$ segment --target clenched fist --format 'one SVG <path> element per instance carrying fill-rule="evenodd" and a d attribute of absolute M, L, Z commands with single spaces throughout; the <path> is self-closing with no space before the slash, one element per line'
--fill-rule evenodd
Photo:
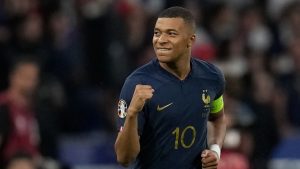
<path fill-rule="evenodd" d="M 202 167 L 202 169 L 217 169 L 218 164 L 219 160 L 219 159 L 215 152 L 211 150 L 204 150 L 201 155 Z"/>
<path fill-rule="evenodd" d="M 130 104 L 128 108 L 128 113 L 132 113 L 130 114 L 135 115 L 142 110 L 147 100 L 151 99 L 153 96 L 154 89 L 149 85 L 136 85 L 134 93 Z"/>

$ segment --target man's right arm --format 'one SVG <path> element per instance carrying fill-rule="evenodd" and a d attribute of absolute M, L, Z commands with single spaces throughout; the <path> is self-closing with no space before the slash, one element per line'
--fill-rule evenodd
<path fill-rule="evenodd" d="M 115 149 L 117 156 L 117 162 L 124 166 L 128 166 L 132 161 L 134 161 L 138 154 L 140 150 L 139 136 L 138 133 L 138 114 L 136 113 L 132 113 L 130 109 L 128 109 L 127 115 L 124 126 L 119 132 L 115 143 Z"/>
<path fill-rule="evenodd" d="M 115 144 L 115 151 L 117 156 L 117 160 L 120 164 L 124 166 L 128 166 L 130 163 L 134 161 L 140 151 L 140 147 L 138 131 L 138 116 L 139 112 L 141 112 L 147 100 L 151 99 L 154 91 L 152 87 L 148 85 L 136 85 L 130 104 L 127 111 L 127 114 L 124 125 L 122 129 L 118 134 Z"/>

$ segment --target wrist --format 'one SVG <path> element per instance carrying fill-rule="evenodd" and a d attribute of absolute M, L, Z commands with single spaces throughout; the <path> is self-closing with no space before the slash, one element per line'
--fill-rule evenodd
<path fill-rule="evenodd" d="M 138 116 L 136 115 L 138 114 L 137 110 L 131 107 L 130 106 L 127 110 L 127 116 L 132 117 Z"/>
<path fill-rule="evenodd" d="M 218 158 L 219 159 L 220 159 L 221 153 L 221 149 L 219 145 L 217 144 L 213 144 L 210 146 L 210 150 L 215 152 Z"/>

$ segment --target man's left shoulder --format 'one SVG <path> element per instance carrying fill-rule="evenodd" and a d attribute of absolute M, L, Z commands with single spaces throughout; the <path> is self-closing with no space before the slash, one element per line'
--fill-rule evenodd
<path fill-rule="evenodd" d="M 217 76 L 221 76 L 222 78 L 223 74 L 222 71 L 215 65 L 214 64 L 207 61 L 201 60 L 194 58 L 192 58 L 193 65 L 194 69 L 197 73 L 205 73 L 207 75 Z"/>

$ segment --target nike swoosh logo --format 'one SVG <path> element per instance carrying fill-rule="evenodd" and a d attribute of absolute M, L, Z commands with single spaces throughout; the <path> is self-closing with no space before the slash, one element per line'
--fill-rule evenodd
<path fill-rule="evenodd" d="M 166 105 L 162 107 L 161 108 L 158 104 L 157 108 L 157 111 L 161 111 L 168 107 L 172 105 L 174 103 L 170 103 Z"/>

